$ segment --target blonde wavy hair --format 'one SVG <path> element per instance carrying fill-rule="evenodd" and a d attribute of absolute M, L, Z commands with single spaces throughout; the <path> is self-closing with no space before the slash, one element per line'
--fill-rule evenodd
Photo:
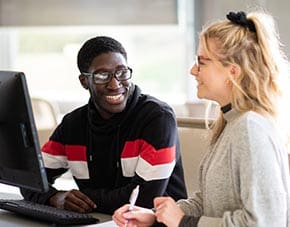
<path fill-rule="evenodd" d="M 264 12 L 253 12 L 246 15 L 247 19 L 252 21 L 255 27 L 256 31 L 250 31 L 248 27 L 239 25 L 234 23 L 229 20 L 224 20 L 215 22 L 205 27 L 200 34 L 200 41 L 210 57 L 216 59 L 225 66 L 232 64 L 239 65 L 241 72 L 237 78 L 228 77 L 232 84 L 232 98 L 231 103 L 234 108 L 240 112 L 253 111 L 271 116 L 275 119 L 277 117 L 278 109 L 277 105 L 279 96 L 283 93 L 280 86 L 280 76 L 288 77 L 288 63 L 285 55 L 281 50 L 281 45 L 274 21 L 271 15 Z M 212 126 L 213 132 L 211 144 L 215 143 L 223 130 L 226 123 L 221 113 Z M 215 50 L 210 50 L 208 44 L 209 40 L 214 40 L 216 45 Z"/>

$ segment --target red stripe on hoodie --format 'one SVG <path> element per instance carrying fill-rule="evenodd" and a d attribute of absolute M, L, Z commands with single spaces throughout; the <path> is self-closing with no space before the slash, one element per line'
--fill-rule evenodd
<path fill-rule="evenodd" d="M 85 146 L 75 145 L 66 145 L 67 160 L 68 159 L 70 161 L 87 161 L 86 151 L 86 147 Z"/>
<path fill-rule="evenodd" d="M 51 140 L 47 142 L 43 145 L 42 149 L 42 153 L 43 152 L 47 153 L 51 155 L 56 155 L 65 156 L 66 154 L 65 150 L 65 146 L 62 144 L 58 142 L 52 141 Z"/>
<path fill-rule="evenodd" d="M 136 157 L 139 155 L 146 161 L 150 163 L 152 165 L 157 165 L 170 163 L 175 160 L 175 146 L 164 148 L 157 150 L 150 144 L 145 141 L 145 140 L 138 139 L 134 141 L 127 141 L 125 144 L 123 151 L 122 150 L 121 158 L 129 158 Z"/>
<path fill-rule="evenodd" d="M 47 144 L 46 142 L 42 148 L 42 151 L 51 155 L 60 156 L 67 156 L 67 159 L 70 161 L 87 161 L 86 152 L 86 148 L 85 146 L 77 145 L 64 145 L 58 142 L 52 141 L 48 141 Z"/>

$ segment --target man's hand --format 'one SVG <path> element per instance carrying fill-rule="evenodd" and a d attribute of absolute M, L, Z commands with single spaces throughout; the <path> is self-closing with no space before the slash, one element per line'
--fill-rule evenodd
<path fill-rule="evenodd" d="M 51 197 L 49 201 L 50 205 L 54 206 L 55 207 L 64 209 L 78 212 L 83 213 L 91 212 L 95 207 L 96 209 L 96 205 L 91 199 L 81 192 L 79 190 L 73 189 L 74 190 L 66 191 L 60 191 Z"/>

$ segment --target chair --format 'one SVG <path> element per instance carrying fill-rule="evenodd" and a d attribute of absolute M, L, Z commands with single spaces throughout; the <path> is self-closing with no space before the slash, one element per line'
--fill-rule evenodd
<path fill-rule="evenodd" d="M 37 128 L 40 145 L 42 147 L 45 142 L 47 142 L 50 136 L 56 127 L 58 122 L 57 121 L 57 116 L 60 112 L 58 106 L 53 104 L 53 103 L 41 98 L 32 97 L 31 99 L 32 107 L 34 115 L 36 127 Z M 55 182 L 54 186 L 60 190 L 64 190 L 65 189 L 69 190 L 73 188 L 77 188 L 77 186 L 73 179 L 70 171 L 68 171 L 59 178 Z"/>
<path fill-rule="evenodd" d="M 177 117 L 181 117 L 199 119 L 203 119 L 206 117 L 206 113 L 208 113 L 208 118 L 211 119 L 216 119 L 218 115 L 219 111 L 219 106 L 215 103 L 212 102 L 210 106 L 209 103 L 205 102 L 188 102 L 184 104 L 178 104 L 172 105 L 172 107 Z"/>
<path fill-rule="evenodd" d="M 32 107 L 34 115 L 36 127 L 38 132 L 39 140 L 41 146 L 46 142 L 53 131 L 57 125 L 57 107 L 53 105 L 53 104 L 46 100 L 41 98 L 32 97 L 31 99 Z"/>
<path fill-rule="evenodd" d="M 186 185 L 189 198 L 198 188 L 198 184 L 199 164 L 207 148 L 207 145 L 209 141 L 208 137 L 209 135 L 209 130 L 205 128 L 205 119 L 183 118 L 177 118 L 178 130 L 179 137 L 180 141 L 180 146 L 183 165 Z"/>

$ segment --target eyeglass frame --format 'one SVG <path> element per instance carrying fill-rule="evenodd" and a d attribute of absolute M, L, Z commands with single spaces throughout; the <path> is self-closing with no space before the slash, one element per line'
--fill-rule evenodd
<path fill-rule="evenodd" d="M 195 64 L 197 67 L 197 72 L 200 72 L 200 64 L 201 66 L 200 61 L 202 58 L 202 60 L 211 61 L 212 59 L 206 57 L 195 55 Z"/>
<path fill-rule="evenodd" d="M 96 72 L 98 73 L 93 72 L 93 73 L 84 72 L 80 73 L 85 76 L 90 76 L 95 84 L 105 84 L 109 83 L 112 79 L 113 77 L 117 79 L 119 81 L 126 81 L 132 78 L 132 74 L 133 72 L 132 68 L 131 68 L 127 66 L 127 68 L 124 68 L 116 70 L 112 72 L 104 72 L 106 71 L 100 72 Z M 125 79 L 120 79 L 119 76 L 116 75 L 116 73 L 121 71 L 125 71 L 125 69 L 127 73 L 129 70 L 129 77 Z M 99 81 L 96 81 L 95 77 L 97 76 L 95 75 L 101 75 L 105 73 L 108 74 L 108 78 L 104 81 L 100 81 L 101 80 L 103 79 L 98 79 Z M 123 75 L 122 73 L 121 75 Z"/>

